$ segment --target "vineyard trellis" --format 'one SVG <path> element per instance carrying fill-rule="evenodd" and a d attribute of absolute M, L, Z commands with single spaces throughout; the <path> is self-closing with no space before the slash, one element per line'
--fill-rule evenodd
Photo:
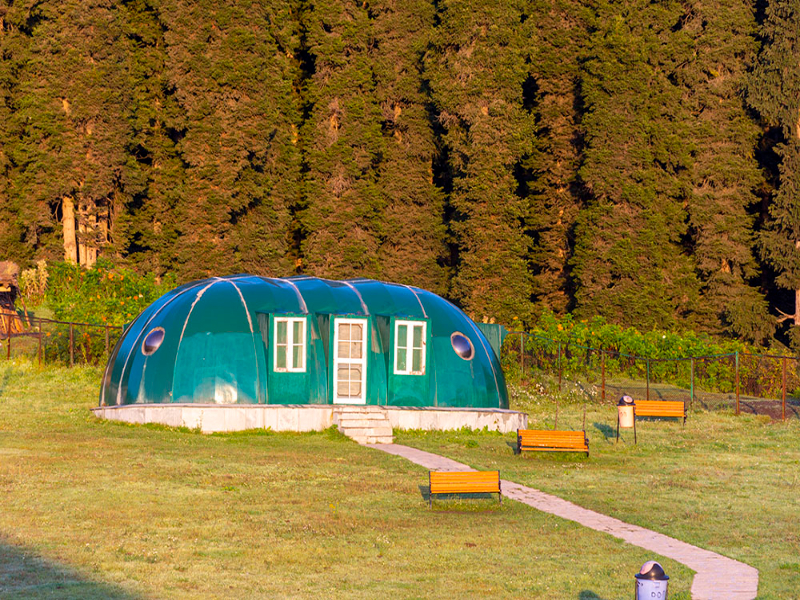
<path fill-rule="evenodd" d="M 607 348 L 596 348 L 582 344 L 561 341 L 529 332 L 512 332 L 504 345 L 503 362 L 506 369 L 518 369 L 523 378 L 536 371 L 548 373 L 556 379 L 560 391 L 565 377 L 579 377 L 598 386 L 599 400 L 605 401 L 609 392 L 634 389 L 641 394 L 642 399 L 651 399 L 655 384 L 658 388 L 657 396 L 663 399 L 684 398 L 692 408 L 697 400 L 707 406 L 723 404 L 729 400 L 734 405 L 736 414 L 741 414 L 743 401 L 750 403 L 772 398 L 780 399 L 780 418 L 786 419 L 788 405 L 796 413 L 796 401 L 790 399 L 792 391 L 800 390 L 800 367 L 798 357 L 772 354 L 761 355 L 737 351 L 717 354 L 666 358 L 642 356 Z M 611 376 L 630 379 L 624 384 L 612 383 Z"/>
<path fill-rule="evenodd" d="M 743 398 L 750 402 L 772 397 L 780 402 L 780 418 L 786 419 L 789 405 L 797 415 L 798 400 L 793 397 L 795 391 L 800 392 L 800 358 L 793 356 L 739 352 L 667 358 L 642 356 L 607 348 L 596 348 L 582 344 L 561 341 L 528 332 L 511 332 L 503 347 L 503 366 L 508 372 L 518 368 L 523 379 L 536 371 L 553 374 L 560 391 L 565 376 L 580 377 L 599 385 L 599 400 L 605 401 L 610 392 L 636 391 L 637 382 L 645 382 L 640 394 L 644 400 L 656 395 L 662 399 L 685 398 L 692 409 L 698 400 L 707 406 L 723 404 L 728 400 L 734 403 L 736 415 L 741 413 Z M 64 321 L 31 316 L 7 315 L 0 317 L 4 319 L 0 341 L 4 345 L 7 360 L 17 356 L 27 356 L 42 365 L 55 363 L 63 365 L 89 364 L 103 365 L 124 329 L 120 326 Z M 623 383 L 614 383 L 613 376 L 631 378 Z M 20 319 L 17 328 L 8 319 Z"/>

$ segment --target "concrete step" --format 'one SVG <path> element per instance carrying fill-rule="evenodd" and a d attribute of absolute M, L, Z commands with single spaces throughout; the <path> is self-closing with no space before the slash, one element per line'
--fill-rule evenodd
<path fill-rule="evenodd" d="M 356 418 L 352 419 L 339 419 L 337 423 L 334 423 L 342 427 L 362 427 L 385 426 L 391 426 L 389 420 L 385 418 L 377 418 L 371 419 Z"/>
<path fill-rule="evenodd" d="M 360 444 L 393 444 L 393 436 L 359 436 L 350 438 Z"/>
<path fill-rule="evenodd" d="M 347 428 L 341 428 L 340 426 L 339 431 L 349 437 L 372 435 L 381 436 L 390 436 L 394 433 L 391 427 L 369 427 Z"/>
<path fill-rule="evenodd" d="M 334 410 L 333 421 L 339 431 L 348 437 L 361 444 L 391 444 L 393 440 L 393 432 L 391 423 L 382 407 L 374 406 L 337 406 Z"/>
<path fill-rule="evenodd" d="M 384 411 L 383 407 L 379 406 L 350 405 L 349 405 L 337 405 L 333 408 L 335 412 L 344 413 L 383 413 Z"/>

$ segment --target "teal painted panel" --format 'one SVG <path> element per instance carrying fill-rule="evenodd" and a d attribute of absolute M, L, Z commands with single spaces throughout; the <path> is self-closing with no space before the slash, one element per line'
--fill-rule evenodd
<path fill-rule="evenodd" d="M 486 338 L 495 354 L 498 359 L 501 355 L 501 350 L 503 343 L 509 332 L 503 325 L 486 323 L 476 323 L 476 325 Z"/>
<path fill-rule="evenodd" d="M 316 364 L 316 356 L 312 353 L 313 348 L 310 344 L 310 337 L 309 327 L 313 320 L 306 315 L 290 314 L 273 314 L 269 316 L 269 337 L 267 355 L 267 368 L 269 372 L 269 396 L 271 404 L 306 404 L 311 403 L 309 389 L 310 373 Z M 287 351 L 282 357 L 282 365 L 276 365 L 276 341 L 286 342 L 290 341 L 289 335 L 293 335 L 294 327 L 287 327 L 283 333 L 285 337 L 277 335 L 276 318 L 290 317 L 294 319 L 302 319 L 303 327 L 303 335 L 302 340 L 305 350 L 305 358 L 302 365 L 302 371 L 281 371 L 280 368 L 288 369 L 293 367 L 292 352 Z"/>
<path fill-rule="evenodd" d="M 389 359 L 388 374 L 389 383 L 388 390 L 388 404 L 394 406 L 431 406 L 431 371 L 433 367 L 432 360 L 433 351 L 430 322 L 426 319 L 403 317 L 393 317 L 390 322 L 390 342 L 387 347 L 386 355 Z M 423 374 L 411 373 L 399 373 L 396 371 L 413 370 L 414 366 L 414 330 L 419 331 L 424 329 L 422 360 L 424 370 Z M 402 346 L 407 349 L 410 345 L 413 350 L 402 352 L 398 355 L 398 348 Z M 422 324 L 423 328 L 414 327 L 414 324 Z"/>

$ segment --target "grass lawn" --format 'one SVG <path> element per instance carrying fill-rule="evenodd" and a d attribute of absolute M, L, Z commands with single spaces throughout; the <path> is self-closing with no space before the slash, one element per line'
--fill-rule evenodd
<path fill-rule="evenodd" d="M 441 501 L 430 510 L 420 489 L 427 484 L 427 471 L 402 459 L 362 447 L 332 431 L 314 434 L 257 433 L 205 435 L 190 431 L 98 421 L 87 410 L 96 403 L 100 372 L 88 368 L 39 370 L 27 363 L 0 361 L 0 598 L 28 598 L 393 597 L 414 598 L 468 596 L 591 599 L 614 599 L 631 596 L 634 572 L 653 555 L 614 539 L 510 501 Z M 474 462 L 514 464 L 500 435 L 436 436 L 403 435 L 403 441 L 441 449 Z M 520 479 L 540 484 L 535 470 L 556 468 L 574 486 L 570 473 L 586 470 L 597 462 L 526 458 L 516 461 Z M 672 578 L 671 599 L 688 598 L 692 572 L 673 561 L 661 561 Z"/>
<path fill-rule="evenodd" d="M 511 446 L 516 436 L 484 432 L 398 432 L 394 441 L 438 453 L 482 469 L 499 469 L 503 478 L 526 484 L 589 508 L 665 534 L 750 564 L 760 570 L 759 598 L 784 599 L 800 598 L 800 515 L 797 508 L 800 489 L 800 421 L 772 422 L 766 417 L 736 416 L 731 412 L 692 412 L 684 429 L 678 420 L 638 420 L 638 445 L 633 444 L 633 430 L 624 431 L 622 441 L 616 445 L 616 407 L 612 404 L 588 408 L 586 422 L 592 456 L 537 453 L 514 456 Z M 516 408 L 530 413 L 530 428 L 552 428 L 555 404 L 515 391 Z M 557 421 L 560 429 L 581 429 L 583 405 L 562 404 Z"/>

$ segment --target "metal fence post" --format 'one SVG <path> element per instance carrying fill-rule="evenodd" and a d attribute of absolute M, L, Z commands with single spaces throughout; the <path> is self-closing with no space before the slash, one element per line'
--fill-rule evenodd
<path fill-rule="evenodd" d="M 558 388 L 560 392 L 562 388 L 562 345 L 559 341 L 558 350 Z"/>
<path fill-rule="evenodd" d="M 70 363 L 70 367 L 74 367 L 74 340 L 73 323 L 70 323 L 69 328 Z"/>
<path fill-rule="evenodd" d="M 739 354 L 737 350 L 735 353 L 735 377 L 736 399 L 736 409 L 735 414 L 738 415 L 740 414 L 740 393 L 739 370 Z"/>
<path fill-rule="evenodd" d="M 784 356 L 782 359 L 782 420 L 786 421 L 786 403 L 787 381 L 787 358 Z"/>
<path fill-rule="evenodd" d="M 650 386 L 650 359 L 646 359 L 646 398 L 649 402 L 650 396 L 650 392 L 649 394 Z"/>
<path fill-rule="evenodd" d="M 42 337 L 43 333 L 42 328 L 42 321 L 39 317 L 38 332 L 38 346 L 37 351 L 38 363 L 41 368 L 42 365 Z"/>
<path fill-rule="evenodd" d="M 106 358 L 108 358 L 109 352 L 109 327 L 107 323 L 105 326 L 105 352 Z"/>
<path fill-rule="evenodd" d="M 601 351 L 601 374 L 602 372 L 601 381 L 601 397 L 602 401 L 605 401 L 606 397 L 605 383 L 606 379 L 605 362 L 605 351 Z"/>
<path fill-rule="evenodd" d="M 690 375 L 690 407 L 693 411 L 694 391 L 694 359 L 693 356 L 690 360 L 690 370 L 691 368 Z"/>

